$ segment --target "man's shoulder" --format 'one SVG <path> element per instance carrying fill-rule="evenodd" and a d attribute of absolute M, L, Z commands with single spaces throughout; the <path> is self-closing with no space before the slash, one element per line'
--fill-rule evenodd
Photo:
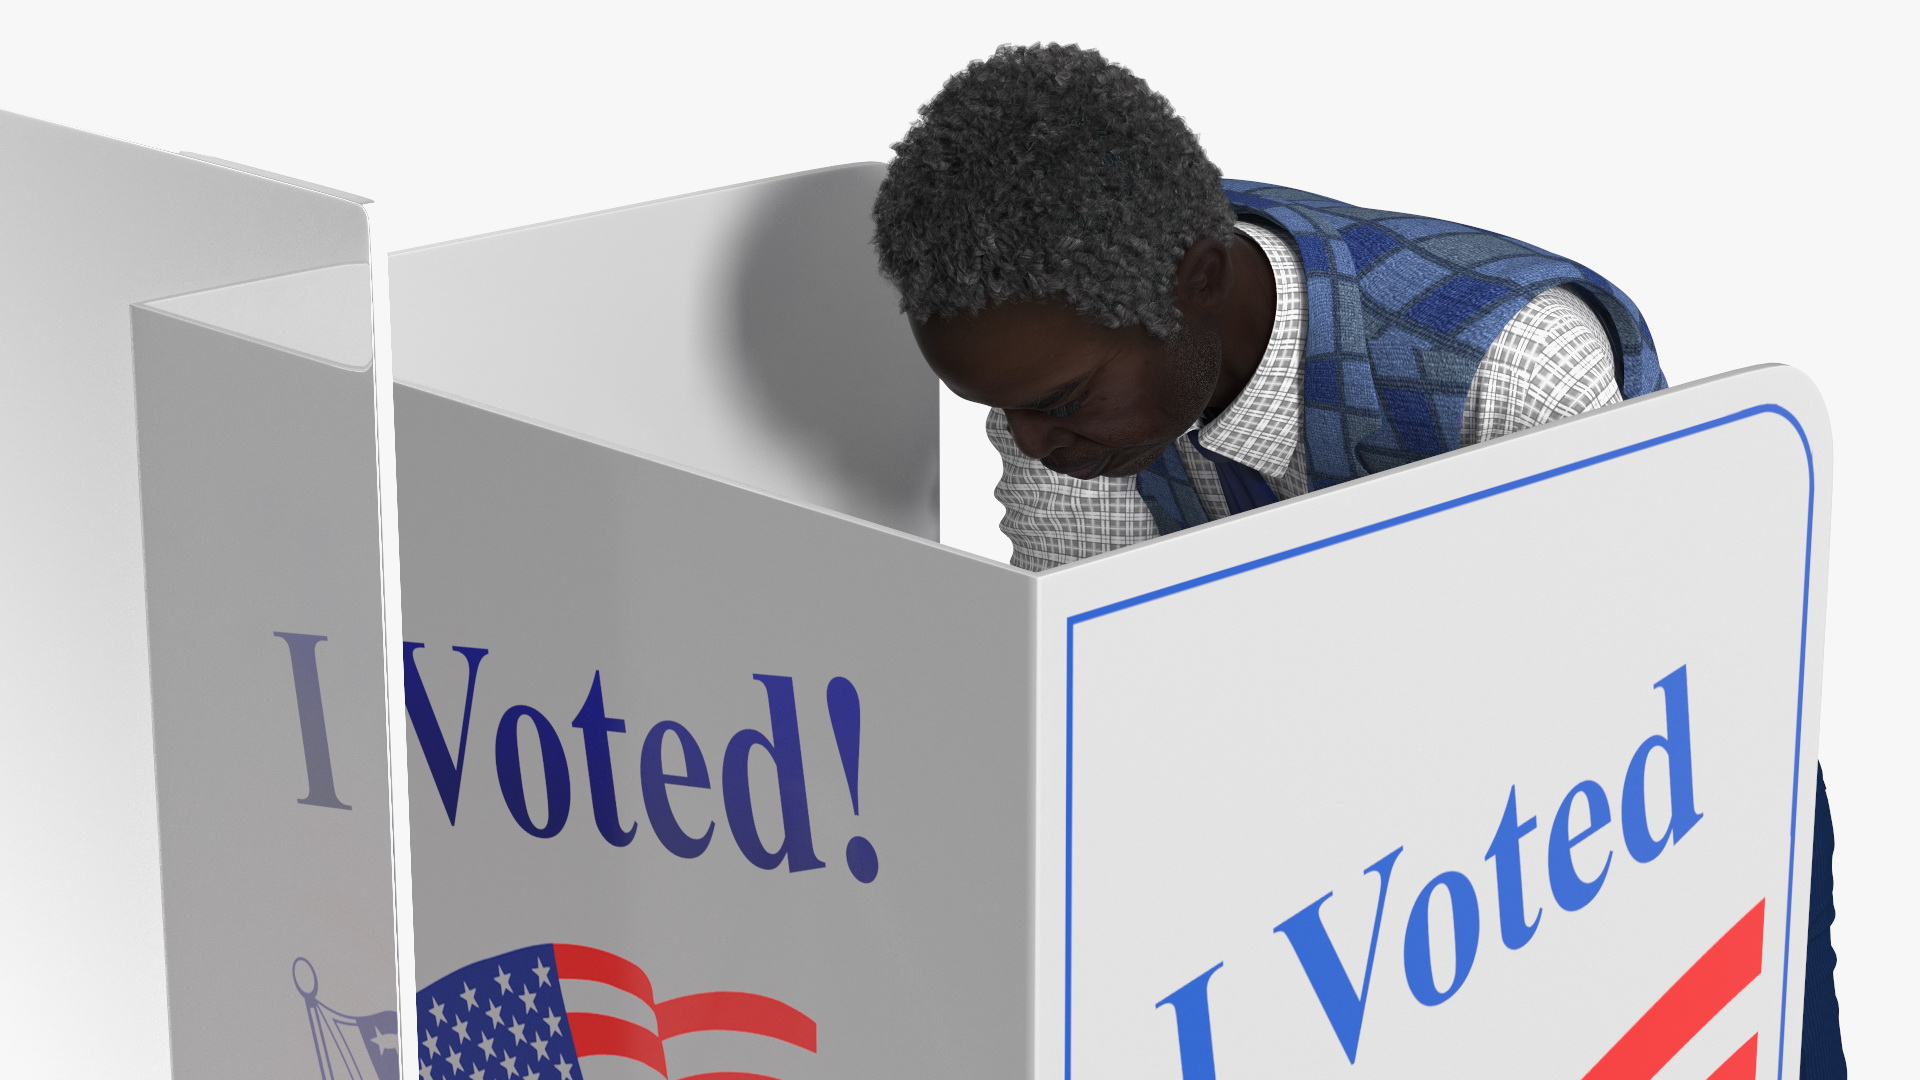
<path fill-rule="evenodd" d="M 1222 179 L 1221 186 L 1229 201 L 1236 204 L 1257 205 L 1261 203 L 1319 205 L 1331 207 L 1352 205 L 1342 201 L 1300 189 L 1257 181 Z"/>

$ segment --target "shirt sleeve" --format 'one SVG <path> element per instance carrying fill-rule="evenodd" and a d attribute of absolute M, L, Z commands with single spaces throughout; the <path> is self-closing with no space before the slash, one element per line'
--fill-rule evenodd
<path fill-rule="evenodd" d="M 1586 302 L 1568 288 L 1554 287 L 1540 293 L 1510 321 L 1486 352 L 1470 386 L 1461 433 L 1461 445 L 1467 445 L 1622 401 L 1614 371 L 1614 356 L 1603 324 Z"/>
<path fill-rule="evenodd" d="M 1085 481 L 1054 472 L 1020 451 L 1013 439 L 1003 410 L 992 409 L 986 424 L 988 438 L 1002 457 L 1003 475 L 994 493 L 1005 509 L 1001 529 L 1013 544 L 1012 566 L 1036 572 L 1157 536 L 1149 511 L 1138 497 L 1131 477 L 1096 477 Z"/>

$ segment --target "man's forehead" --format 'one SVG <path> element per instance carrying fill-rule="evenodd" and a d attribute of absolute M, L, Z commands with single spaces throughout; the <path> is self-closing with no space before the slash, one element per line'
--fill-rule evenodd
<path fill-rule="evenodd" d="M 969 399 L 1008 408 L 1047 407 L 1060 392 L 1071 388 L 1117 346 L 1121 333 L 1100 326 L 1060 301 L 1032 301 L 988 306 L 980 311 L 933 319 L 912 328 L 930 367 L 958 394 Z"/>

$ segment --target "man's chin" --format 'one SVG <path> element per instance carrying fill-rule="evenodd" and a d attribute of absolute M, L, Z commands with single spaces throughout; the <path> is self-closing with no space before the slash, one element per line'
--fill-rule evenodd
<path fill-rule="evenodd" d="M 1042 464 L 1058 474 L 1077 479 L 1090 479 L 1105 474 L 1107 468 L 1114 458 L 1115 454 L 1109 454 L 1100 458 L 1075 466 L 1064 467 L 1052 464 L 1043 460 Z"/>
<path fill-rule="evenodd" d="M 1101 475 L 1118 477 L 1133 476 L 1143 471 L 1159 459 L 1167 447 L 1163 445 L 1145 450 L 1138 450 L 1125 454 L 1117 453 L 1112 456 L 1102 471 Z"/>
<path fill-rule="evenodd" d="M 1071 468 L 1062 468 L 1043 461 L 1042 465 L 1059 474 L 1079 479 L 1090 479 L 1101 476 L 1116 477 L 1132 476 L 1142 471 L 1160 458 L 1167 444 L 1155 447 L 1113 451 L 1099 459 Z"/>

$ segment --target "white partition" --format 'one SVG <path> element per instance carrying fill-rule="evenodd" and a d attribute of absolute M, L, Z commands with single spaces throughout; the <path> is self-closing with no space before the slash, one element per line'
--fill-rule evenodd
<path fill-rule="evenodd" d="M 1284 1062 L 1289 1075 L 1384 1077 L 1420 1075 L 1640 1077 L 1798 1075 L 1829 491 L 1829 430 L 1819 394 L 1794 370 L 1771 366 L 1718 377 L 1065 568 L 1040 577 L 1037 821 L 1038 1065 L 1050 1076 L 1247 1076 Z"/>
<path fill-rule="evenodd" d="M 937 538 L 937 384 L 920 359 L 869 245 L 871 204 L 885 167 L 867 162 L 760 181 L 397 253 L 392 260 L 395 379 L 929 538 Z"/>
<path fill-rule="evenodd" d="M 671 1077 L 727 1072 L 802 1078 L 1010 1076 L 1027 1068 L 1032 577 L 903 534 L 768 496 L 421 391 L 402 387 L 396 399 L 408 655 L 415 924 L 426 1076 L 448 1077 L 477 1063 L 456 1025 L 489 1033 L 521 1066 L 572 1059 L 571 1026 L 543 1020 L 587 1011 L 642 1025 Z M 709 993 L 755 994 L 779 1003 L 741 1006 L 793 1020 L 768 1030 L 813 1033 L 797 1040 L 676 1028 L 668 1015 Z M 598 949 L 637 965 L 651 986 L 619 994 L 539 947 Z M 552 1045 L 531 1048 L 489 1018 L 496 1005 Z M 657 1076 L 590 1054 L 581 1076 Z"/>
<path fill-rule="evenodd" d="M 798 499 L 802 493 L 586 422 L 647 412 L 644 382 L 619 366 L 580 368 L 526 400 L 494 387 L 403 386 L 396 396 L 422 1076 L 550 1075 L 813 1078 L 1404 1075 L 1456 1060 L 1480 1076 L 1695 1074 L 1747 1061 L 1777 1077 L 1797 1055 L 1826 530 L 1826 425 L 1817 393 L 1789 369 L 1757 369 L 1669 392 L 1036 576 Z M 514 337 L 617 340 L 641 315 L 623 290 L 488 317 Z M 616 228 L 654 236 L 673 202 L 632 209 Z M 519 343 L 518 379 L 538 381 L 546 363 Z M 514 273 L 560 273 L 532 259 L 486 294 L 512 298 Z M 477 371 L 502 362 L 498 345 L 473 336 Z"/>
<path fill-rule="evenodd" d="M 112 969 L 127 1042 L 97 1049 L 101 1075 L 280 1076 L 364 1080 L 848 1080 L 1414 1074 L 1781 1077 L 1797 1058 L 1828 520 L 1828 430 L 1817 392 L 1789 368 L 1758 368 L 1687 386 L 1034 576 L 934 543 L 935 399 L 864 244 L 875 165 L 826 170 L 408 252 L 393 261 L 395 443 L 380 438 L 381 382 L 368 363 L 367 232 L 361 207 L 329 193 L 0 116 L 8 222 L 29 240 L 6 254 L 8 376 L 25 390 L 8 489 L 45 529 L 9 538 L 22 599 L 6 623 L 21 701 L 63 725 L 14 724 L 4 790 L 17 820 L 46 823 L 6 853 L 49 889 L 8 893 L 9 948 L 40 971 L 2 1004 L 65 1039 L 41 1071 L 68 1066 L 72 1004 Z M 400 580 L 381 544 L 383 470 L 397 469 Z M 159 1029 L 163 936 L 172 1047 Z M 404 587 L 404 641 L 381 618 Z M 382 711 L 383 670 L 407 707 Z"/>
<path fill-rule="evenodd" d="M 277 1062 L 283 1074 L 327 1080 L 398 1080 L 401 1057 L 395 962 L 395 902 L 386 723 L 376 411 L 367 263 L 351 263 L 190 294 L 135 307 L 133 321 L 153 704 L 174 1073 L 183 1077 L 251 1077 L 261 1062 Z"/>
<path fill-rule="evenodd" d="M 0 634 L 8 707 L 0 775 L 0 813 L 15 824 L 0 842 L 10 885 L 0 899 L 0 941 L 14 977 L 0 987 L 0 1012 L 10 1036 L 7 1072 L 135 1077 L 169 1076 L 162 866 L 174 837 L 159 818 L 168 777 L 157 786 L 129 305 L 161 297 L 368 259 L 364 210 L 350 198 L 0 112 L 0 428 L 0 496 L 11 525 L 0 533 L 7 603 Z M 305 1023 L 295 994 L 287 1018 L 300 1030 Z M 111 1018 L 108 1038 L 92 1003 L 105 1003 Z"/>

